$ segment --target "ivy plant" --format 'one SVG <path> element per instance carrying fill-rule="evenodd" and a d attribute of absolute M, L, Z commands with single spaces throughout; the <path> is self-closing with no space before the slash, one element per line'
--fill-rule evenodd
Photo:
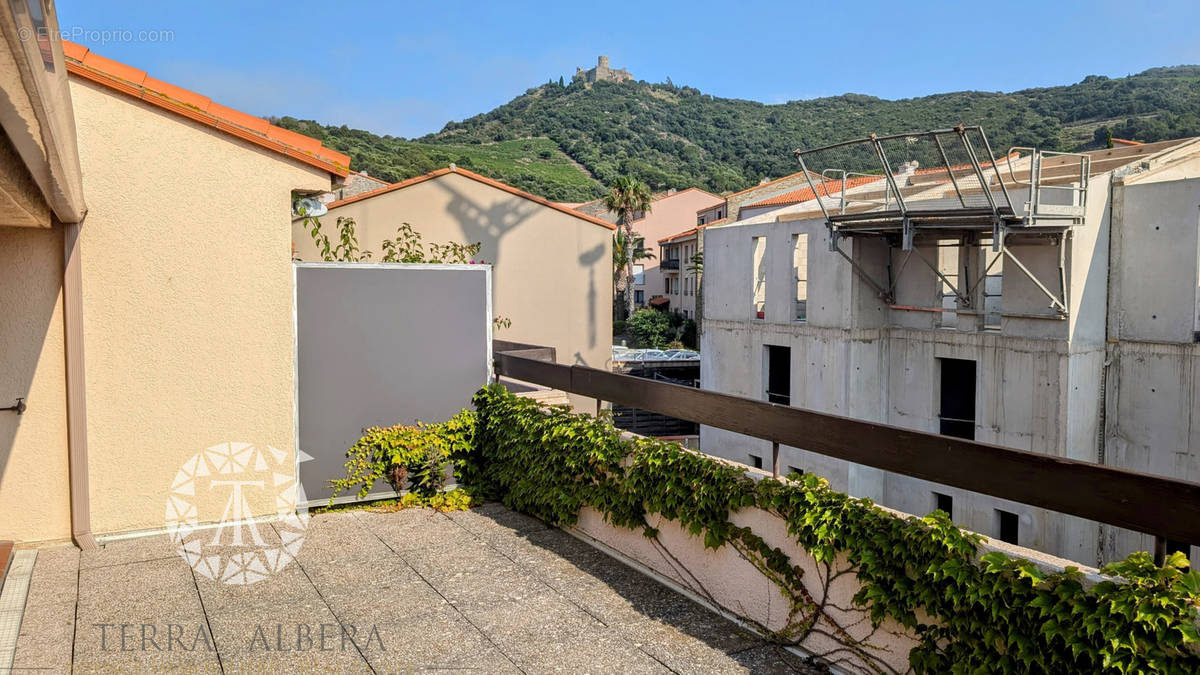
<path fill-rule="evenodd" d="M 747 508 L 765 509 L 782 519 L 795 542 L 826 567 L 844 559 L 861 587 L 852 600 L 876 626 L 890 618 L 911 631 L 920 642 L 908 655 L 912 670 L 923 673 L 1200 673 L 1200 574 L 1187 570 L 1187 559 L 1177 554 L 1158 567 L 1142 552 L 1101 570 L 1109 579 L 1088 587 L 1078 568 L 1046 574 L 1030 561 L 995 552 L 980 555 L 981 536 L 960 530 L 940 511 L 925 517 L 899 518 L 868 501 L 831 491 L 826 481 L 809 474 L 792 481 L 752 480 L 742 468 L 650 438 L 624 439 L 606 418 L 573 413 L 567 407 L 545 407 L 493 385 L 476 394 L 475 430 L 458 459 L 459 479 L 475 496 L 499 499 L 509 507 L 564 526 L 575 523 L 584 505 L 599 510 L 612 525 L 638 530 L 657 543 L 658 532 L 649 524 L 652 513 L 677 522 L 711 549 L 731 546 L 773 582 L 790 607 L 786 628 L 766 633 L 782 644 L 800 644 L 815 631 L 825 631 L 872 670 L 885 670 L 870 644 L 855 640 L 826 612 L 801 568 L 751 529 L 735 525 L 730 515 Z"/>
<path fill-rule="evenodd" d="M 363 435 L 347 452 L 346 477 L 329 481 L 334 490 L 331 501 L 344 491 L 358 487 L 357 494 L 359 498 L 365 497 L 379 480 L 386 480 L 396 492 L 401 492 L 407 486 L 411 493 L 427 500 L 445 488 L 447 468 L 452 457 L 464 455 L 469 449 L 474 431 L 474 413 L 464 410 L 446 422 L 434 424 L 398 425 L 390 427 L 373 427 L 365 430 Z"/>

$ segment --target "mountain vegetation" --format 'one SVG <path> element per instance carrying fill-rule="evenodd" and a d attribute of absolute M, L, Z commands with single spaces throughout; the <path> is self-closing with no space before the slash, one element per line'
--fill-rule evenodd
<path fill-rule="evenodd" d="M 1102 146 L 1108 136 L 1148 142 L 1200 134 L 1200 65 L 1151 69 L 1125 78 L 1090 76 L 1075 84 L 1002 93 L 967 91 L 893 101 L 857 94 L 772 104 L 710 96 L 691 87 L 641 82 L 548 82 L 487 113 L 446 125 L 441 132 L 410 140 L 286 117 L 271 121 L 315 138 L 352 157 L 353 168 L 393 182 L 453 163 L 560 202 L 598 198 L 618 176 L 629 175 L 644 181 L 654 190 L 698 186 L 716 192 L 736 191 L 798 170 L 791 151 L 864 136 L 948 127 L 959 123 L 982 124 L 996 153 L 1016 144 L 1068 151 Z"/>

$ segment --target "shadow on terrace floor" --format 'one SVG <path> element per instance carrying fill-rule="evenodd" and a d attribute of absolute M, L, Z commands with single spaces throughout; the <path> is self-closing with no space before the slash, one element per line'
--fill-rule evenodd
<path fill-rule="evenodd" d="M 821 672 L 567 534 L 495 503 L 469 511 L 445 514 L 415 509 L 389 513 L 354 510 L 321 514 L 312 519 L 295 562 L 255 584 L 239 586 L 217 583 L 195 573 L 163 536 L 112 542 L 96 553 L 81 554 L 72 547 L 40 551 L 18 642 L 15 667 L 84 672 L 104 670 L 144 672 L 181 667 L 193 672 L 330 671 L 392 673 L 429 669 L 470 672 L 700 672 L 810 673 Z M 358 639 L 337 640 L 337 624 L 354 627 Z M 323 651 L 318 647 L 323 624 L 331 638 Z"/>

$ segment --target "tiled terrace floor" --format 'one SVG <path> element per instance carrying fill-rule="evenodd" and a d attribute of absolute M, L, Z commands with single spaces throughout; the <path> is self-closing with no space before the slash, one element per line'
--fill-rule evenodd
<path fill-rule="evenodd" d="M 809 672 L 803 662 L 567 534 L 492 503 L 468 512 L 442 514 L 426 510 L 391 512 L 343 511 L 314 516 L 296 562 L 257 584 L 239 586 L 220 584 L 195 574 L 163 536 L 117 541 L 91 554 L 64 547 L 39 551 L 13 666 L 49 672 L 414 672 L 426 670 L 492 673 L 599 672 L 624 673 Z M 355 626 L 358 646 L 340 643 L 335 624 Z M 307 625 L 313 646 L 297 651 L 297 632 Z M 213 650 L 194 639 L 201 629 L 214 636 Z M 130 624 L 122 650 L 120 628 L 101 628 L 99 624 Z M 319 649 L 321 624 L 327 624 L 326 652 Z M 153 627 L 150 642 L 142 639 L 142 623 Z M 379 639 L 364 640 L 374 626 Z"/>

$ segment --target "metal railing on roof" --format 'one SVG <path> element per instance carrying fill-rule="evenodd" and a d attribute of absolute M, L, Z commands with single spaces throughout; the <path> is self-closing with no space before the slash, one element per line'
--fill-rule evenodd
<path fill-rule="evenodd" d="M 859 464 L 1154 535 L 1156 559 L 1161 560 L 1166 540 L 1200 542 L 1200 484 L 1183 480 L 845 417 L 585 367 L 552 363 L 553 357 L 522 345 L 521 352 L 494 351 L 494 363 L 496 375 L 657 413 L 770 441 L 773 445 L 773 474 L 780 475 L 779 446 L 784 445 Z"/>
<path fill-rule="evenodd" d="M 684 349 L 669 349 L 665 350 L 653 349 L 636 349 L 613 345 L 611 359 L 615 362 L 641 362 L 664 361 L 697 361 L 701 358 L 698 351 Z"/>

